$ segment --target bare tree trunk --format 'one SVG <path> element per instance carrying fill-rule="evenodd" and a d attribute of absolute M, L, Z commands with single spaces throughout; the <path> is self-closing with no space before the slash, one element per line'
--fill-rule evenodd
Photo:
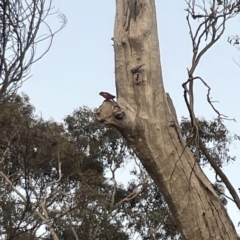
<path fill-rule="evenodd" d="M 208 180 L 184 142 L 180 133 L 175 111 L 170 98 L 165 92 L 162 79 L 155 8 L 154 0 L 116 0 L 117 8 L 115 23 L 114 42 L 116 83 L 118 99 L 117 104 L 112 101 L 105 101 L 97 111 L 97 116 L 99 120 L 107 124 L 111 124 L 118 128 L 121 133 L 135 152 L 163 194 L 178 223 L 184 237 L 189 240 L 216 239 L 233 240 L 237 239 L 236 231 L 225 209 L 218 199 L 217 195 Z"/>
<path fill-rule="evenodd" d="M 49 217 L 48 212 L 45 205 L 43 201 L 41 201 L 41 208 L 44 214 L 44 216 L 43 218 L 43 214 L 39 213 L 42 215 L 41 219 L 43 220 L 46 219 L 45 222 L 47 225 L 52 236 L 54 240 L 59 240 L 59 239 L 53 227 L 52 228 L 53 223 L 51 221 Z M 37 215 L 41 216 L 39 214 Z"/>
<path fill-rule="evenodd" d="M 59 240 L 59 239 L 55 231 L 51 225 L 49 224 L 48 223 L 49 227 L 49 230 L 54 240 Z"/>

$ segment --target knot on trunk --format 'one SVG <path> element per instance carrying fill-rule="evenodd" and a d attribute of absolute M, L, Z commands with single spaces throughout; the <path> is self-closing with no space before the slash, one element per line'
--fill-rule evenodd
<path fill-rule="evenodd" d="M 102 105 L 96 110 L 96 116 L 97 120 L 105 124 L 118 125 L 119 125 L 119 120 L 121 120 L 124 118 L 125 114 L 125 113 L 123 110 L 116 102 L 112 101 L 104 101 Z"/>

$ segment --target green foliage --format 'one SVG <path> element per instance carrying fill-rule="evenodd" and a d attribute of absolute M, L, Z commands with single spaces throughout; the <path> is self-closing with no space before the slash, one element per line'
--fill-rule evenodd
<path fill-rule="evenodd" d="M 211 156 L 214 159 L 218 166 L 220 168 L 232 161 L 235 161 L 236 157 L 230 155 L 230 145 L 235 141 L 240 139 L 240 137 L 236 135 L 231 135 L 229 131 L 223 123 L 219 119 L 215 119 L 212 121 L 208 121 L 203 118 L 197 119 L 198 129 L 198 134 Z M 186 118 L 182 118 L 180 125 L 182 134 L 188 146 L 192 152 L 195 158 L 201 166 L 205 166 L 209 164 L 208 160 L 201 150 L 197 145 L 197 140 L 195 135 L 190 121 Z M 225 187 L 220 181 L 216 179 L 216 181 L 213 185 L 216 191 L 219 196 L 220 201 L 225 205 L 227 204 L 227 200 L 224 193 Z"/>
<path fill-rule="evenodd" d="M 135 198 L 130 202 L 124 205 L 125 209 L 128 213 L 129 217 L 128 216 L 129 221 L 127 227 L 133 231 L 131 232 L 137 232 L 141 235 L 142 239 L 161 239 L 165 240 L 170 239 L 174 240 L 181 239 L 177 224 L 168 207 L 162 195 L 153 181 L 149 177 L 149 185 L 147 189 L 139 195 L 139 197 Z"/>
<path fill-rule="evenodd" d="M 21 96 L 15 95 L 7 102 L 0 104 L 0 215 L 0 230 L 6 240 L 16 237 L 20 239 L 37 239 L 42 230 L 44 225 L 46 230 L 40 238 L 46 240 L 53 239 L 48 228 L 52 227 L 60 239 L 76 239 L 74 234 L 83 239 L 129 239 L 134 236 L 141 236 L 141 239 L 181 239 L 177 224 L 170 211 L 163 197 L 136 157 L 117 131 L 113 128 L 100 123 L 95 118 L 95 112 L 86 107 L 79 108 L 65 118 L 64 123 L 60 124 L 53 121 L 46 121 L 34 115 L 34 108 L 29 102 L 29 98 L 25 95 Z M 201 119 L 199 122 L 200 136 L 207 145 L 208 149 L 215 158 L 220 167 L 234 158 L 228 156 L 229 145 L 233 139 L 225 128 L 216 121 L 211 122 Z M 131 171 L 132 177 L 125 186 L 115 178 L 115 173 L 130 161 L 134 163 Z M 187 119 L 183 119 L 181 125 L 183 133 L 188 145 L 195 155 L 196 147 L 190 123 Z M 219 182 L 214 185 L 222 202 L 226 204 L 224 196 L 224 187 Z M 207 164 L 206 158 L 200 153 L 199 163 L 203 165 Z M 46 220 L 46 211 L 48 216 Z"/>
<path fill-rule="evenodd" d="M 208 121 L 203 118 L 197 120 L 198 127 L 199 133 L 199 138 L 201 138 L 203 143 L 206 145 L 209 152 L 216 162 L 220 168 L 225 164 L 229 163 L 231 161 L 235 161 L 236 156 L 229 156 L 229 147 L 234 140 L 239 140 L 237 135 L 232 136 L 227 128 L 217 118 L 212 121 Z M 182 134 L 188 146 L 191 150 L 198 161 L 202 166 L 208 165 L 208 161 L 204 154 L 196 146 L 196 138 L 193 132 L 193 129 L 189 120 L 183 117 L 180 125 Z"/>
<path fill-rule="evenodd" d="M 219 198 L 223 205 L 227 205 L 227 201 L 228 202 L 226 198 L 225 197 L 225 186 L 220 182 L 215 182 L 213 185 L 214 188 L 219 197 Z"/>
<path fill-rule="evenodd" d="M 125 232 L 123 222 L 110 214 L 114 205 L 129 193 L 126 189 L 117 184 L 113 204 L 112 199 L 113 186 L 106 175 L 113 163 L 116 169 L 120 167 L 124 160 L 132 158 L 132 154 L 117 131 L 96 121 L 94 116 L 94 112 L 85 107 L 77 109 L 72 115 L 67 116 L 63 125 L 52 121 L 46 121 L 34 115 L 34 107 L 29 103 L 29 99 L 25 94 L 21 97 L 16 95 L 0 106 L 0 137 L 1 180 L 0 189 L 1 193 L 0 210 L 2 214 L 0 220 L 1 232 L 10 238 L 24 234 L 27 228 L 34 236 L 42 224 L 47 225 L 38 215 L 45 216 L 44 210 L 48 212 L 49 219 L 60 239 L 74 239 L 73 228 L 81 239 L 93 239 L 97 237 L 101 239 L 113 239 L 113 235 L 116 239 L 129 239 Z M 49 233 L 49 226 L 46 226 L 46 232 L 42 237 L 49 239 L 53 238 Z M 44 201 L 44 209 L 38 206 Z M 16 192 L 9 182 L 20 191 Z M 12 231 L 8 226 L 12 226 Z"/>

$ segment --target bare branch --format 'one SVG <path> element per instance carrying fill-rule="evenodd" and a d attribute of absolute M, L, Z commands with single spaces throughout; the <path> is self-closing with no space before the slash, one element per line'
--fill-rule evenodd
<path fill-rule="evenodd" d="M 189 99 L 186 103 L 186 105 L 189 100 L 189 107 L 193 108 L 194 103 L 193 98 L 193 82 L 194 74 L 195 70 L 204 54 L 220 39 L 223 34 L 225 30 L 226 21 L 231 18 L 235 17 L 238 13 L 239 9 L 239 4 L 232 1 L 224 1 L 223 6 L 217 6 L 216 1 L 212 1 L 207 7 L 205 1 L 203 1 L 203 5 L 197 5 L 194 0 L 187 1 L 188 8 L 186 9 L 187 13 L 187 17 L 186 17 L 189 29 L 193 52 L 192 60 L 192 64 L 188 72 L 188 80 L 183 85 L 184 88 L 188 95 Z M 192 25 L 191 20 L 196 20 L 200 21 L 194 33 Z M 204 35 L 205 37 L 206 45 L 202 48 L 202 42 Z M 195 14 L 196 8 L 200 10 L 201 14 Z M 186 91 L 187 84 L 189 84 L 189 89 L 190 90 Z M 212 37 L 208 38 L 209 34 Z"/>
<path fill-rule="evenodd" d="M 210 164 L 213 168 L 218 176 L 222 179 L 222 181 L 225 185 L 232 196 L 236 205 L 240 210 L 240 199 L 237 193 L 232 185 L 226 176 L 209 153 L 204 144 L 201 140 L 199 142 L 200 148 L 208 160 Z"/>
<path fill-rule="evenodd" d="M 16 92 L 23 82 L 27 80 L 30 76 L 29 76 L 32 64 L 36 62 L 44 56 L 49 50 L 52 44 L 53 39 L 56 33 L 57 33 L 65 27 L 67 20 L 65 16 L 61 12 L 58 16 L 60 19 L 61 27 L 53 32 L 47 22 L 48 17 L 54 14 L 58 14 L 58 11 L 53 11 L 52 0 L 47 1 L 43 0 L 33 1 L 27 0 L 23 2 L 14 0 L 11 1 L 7 0 L 3 0 L 0 6 L 0 85 L 0 99 L 10 96 L 14 92 Z M 42 42 L 43 42 L 49 41 L 46 50 L 41 53 L 37 53 L 37 46 Z"/>
<path fill-rule="evenodd" d="M 201 59 L 206 52 L 220 39 L 224 32 L 227 20 L 234 17 L 239 13 L 240 7 L 239 1 L 225 0 L 220 4 L 215 0 L 207 2 L 203 0 L 201 5 L 192 0 L 187 1 L 188 8 L 186 9 L 187 13 L 187 21 L 190 32 L 190 36 L 192 44 L 193 53 L 191 66 L 188 70 L 188 80 L 182 84 L 184 91 L 184 97 L 190 116 L 193 129 L 193 133 L 195 137 L 196 153 L 198 158 L 199 148 L 206 157 L 215 171 L 220 177 L 228 189 L 239 209 L 240 205 L 240 200 L 236 192 L 230 182 L 211 156 L 199 136 L 199 129 L 194 110 L 194 81 L 198 79 L 205 85 L 208 90 L 207 93 L 207 102 L 218 116 L 219 120 L 224 119 L 229 119 L 224 115 L 222 114 L 216 109 L 210 96 L 211 87 L 199 76 L 194 76 L 195 71 Z M 194 20 L 198 20 L 199 23 L 196 28 L 195 33 L 193 30 Z M 206 44 L 203 47 L 203 37 L 205 37 Z"/>

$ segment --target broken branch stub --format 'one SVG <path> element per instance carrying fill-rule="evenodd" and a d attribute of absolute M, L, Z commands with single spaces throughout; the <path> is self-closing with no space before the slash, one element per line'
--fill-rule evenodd
<path fill-rule="evenodd" d="M 104 101 L 102 105 L 96 110 L 96 114 L 97 120 L 103 123 L 108 125 L 121 126 L 120 120 L 121 120 L 125 117 L 125 113 L 116 102 L 112 101 Z"/>

